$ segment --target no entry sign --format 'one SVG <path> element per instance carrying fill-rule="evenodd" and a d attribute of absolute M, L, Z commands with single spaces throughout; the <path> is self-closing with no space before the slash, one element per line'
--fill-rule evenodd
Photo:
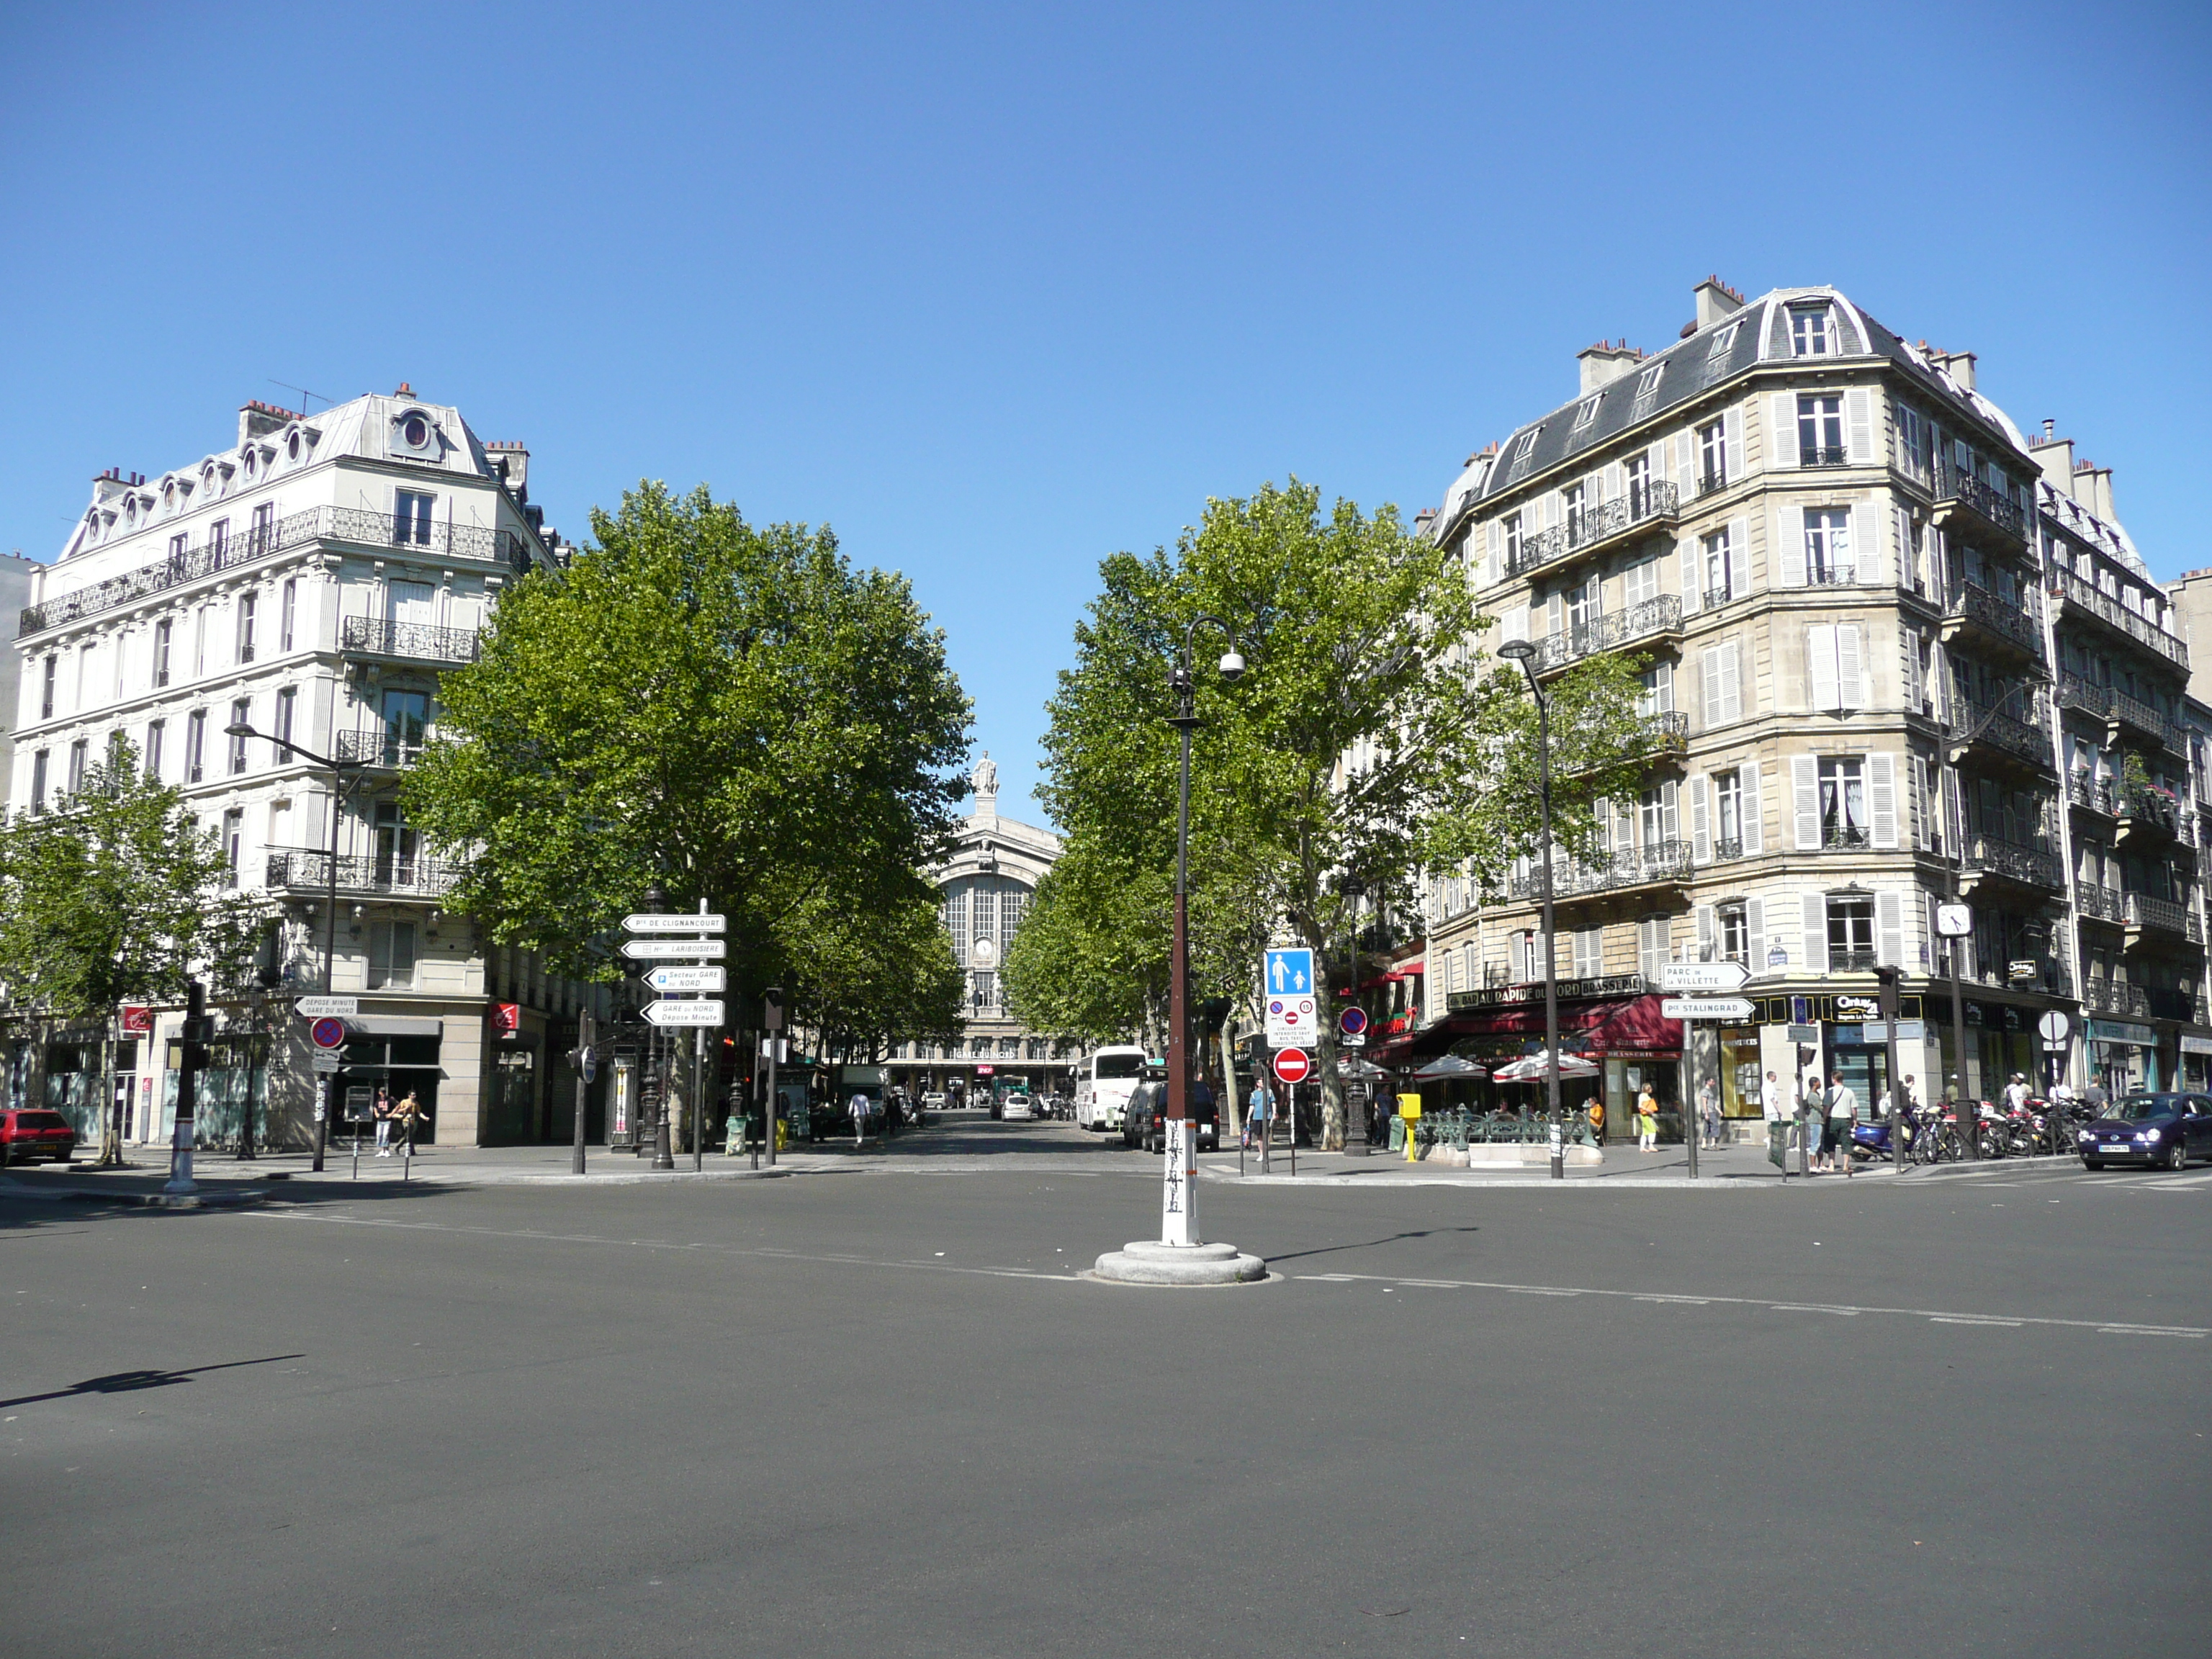
<path fill-rule="evenodd" d="M 1286 1084 L 1297 1084 L 1307 1079 L 1312 1069 L 1310 1058 L 1304 1051 L 1295 1048 L 1285 1048 L 1275 1052 L 1273 1061 L 1273 1068 L 1279 1079 Z"/>

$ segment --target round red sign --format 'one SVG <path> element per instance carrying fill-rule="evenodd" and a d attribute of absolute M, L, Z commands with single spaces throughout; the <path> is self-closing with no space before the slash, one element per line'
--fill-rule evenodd
<path fill-rule="evenodd" d="M 343 1018 L 324 1018 L 315 1020 L 311 1027 L 311 1037 L 315 1045 L 325 1048 L 334 1048 L 343 1046 L 346 1039 L 346 1026 Z"/>
<path fill-rule="evenodd" d="M 1279 1079 L 1287 1084 L 1295 1084 L 1305 1080 L 1312 1071 L 1311 1061 L 1304 1051 L 1294 1048 L 1279 1050 L 1273 1056 L 1273 1067 Z"/>

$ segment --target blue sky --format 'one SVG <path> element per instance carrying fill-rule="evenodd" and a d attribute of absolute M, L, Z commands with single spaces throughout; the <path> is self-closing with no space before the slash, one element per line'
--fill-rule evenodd
<path fill-rule="evenodd" d="M 2115 477 L 2119 510 L 2159 574 L 2210 563 L 2196 356 L 2209 310 L 2206 100 L 2212 9 L 2200 6 L 1873 5 L 1746 15 L 1663 7 L 1061 7 L 414 6 L 368 8 L 12 6 L 0 18 L 0 304 L 11 321 L 0 398 L 0 545 L 50 559 L 104 466 L 155 472 L 226 443 L 242 400 L 290 401 L 281 380 L 340 399 L 399 383 L 459 405 L 482 435 L 532 446 L 534 495 L 568 535 L 641 476 L 708 484 L 756 519 L 830 522 L 855 559 L 904 569 L 946 633 L 1012 813 L 1026 814 L 1046 700 L 1104 554 L 1170 541 L 1211 495 L 1240 495 L 1292 472 L 1365 504 L 1431 505 L 1468 452 L 1572 394 L 1576 349 L 1603 335 L 1654 348 L 1673 339 L 1708 270 L 1744 290 L 1832 282 L 1906 337 L 1980 353 L 1981 385 L 2025 425 L 2050 415 Z"/>

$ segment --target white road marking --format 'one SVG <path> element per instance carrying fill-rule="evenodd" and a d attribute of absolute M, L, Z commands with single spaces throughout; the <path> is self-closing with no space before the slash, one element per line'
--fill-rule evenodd
<path fill-rule="evenodd" d="M 1856 1308 L 1815 1304 L 1768 1304 L 1771 1311 L 1798 1311 L 1824 1313 L 1843 1316 L 1858 1316 L 1862 1310 Z"/>
<path fill-rule="evenodd" d="M 1962 1325 L 1995 1327 L 2017 1329 L 2022 1322 L 2018 1320 L 1976 1316 L 1931 1315 L 1931 1322 Z"/>

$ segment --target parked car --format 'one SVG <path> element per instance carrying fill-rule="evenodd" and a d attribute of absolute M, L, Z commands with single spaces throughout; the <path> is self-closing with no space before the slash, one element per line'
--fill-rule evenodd
<path fill-rule="evenodd" d="M 1008 1121 L 1030 1121 L 1036 1115 L 1031 1097 L 1027 1092 L 1013 1091 L 1005 1096 L 1003 1104 L 1003 1119 Z"/>
<path fill-rule="evenodd" d="M 1168 1085 L 1165 1079 L 1154 1078 L 1142 1082 L 1132 1094 L 1124 1113 L 1121 1132 L 1125 1146 L 1164 1153 L 1166 1144 L 1165 1118 Z M 1218 1112 L 1213 1103 L 1193 1102 L 1188 1108 L 1200 1151 L 1218 1151 L 1219 1143 Z"/>
<path fill-rule="evenodd" d="M 66 1118 L 51 1109 L 35 1109 L 0 1112 L 0 1166 L 15 1163 L 32 1163 L 46 1158 L 66 1164 L 74 1153 L 77 1133 Z"/>
<path fill-rule="evenodd" d="M 2100 1170 L 2108 1162 L 2141 1162 L 2176 1170 L 2185 1169 L 2191 1158 L 2212 1162 L 2212 1097 L 2199 1094 L 2148 1093 L 2130 1094 L 2112 1105 L 2105 1115 L 2086 1123 L 2077 1133 L 2078 1151 L 2087 1169 Z"/>

